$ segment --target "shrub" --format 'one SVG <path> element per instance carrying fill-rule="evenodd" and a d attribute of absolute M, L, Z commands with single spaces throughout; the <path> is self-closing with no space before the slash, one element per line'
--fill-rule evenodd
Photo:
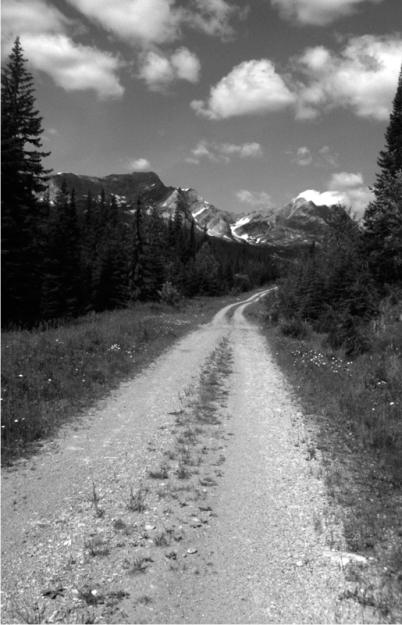
<path fill-rule="evenodd" d="M 157 292 L 160 297 L 161 301 L 169 305 L 174 306 L 178 305 L 182 299 L 182 297 L 177 287 L 173 285 L 169 280 L 163 284 L 162 288 Z"/>
<path fill-rule="evenodd" d="M 236 293 L 240 293 L 245 292 L 251 289 L 252 287 L 251 281 L 248 275 L 239 273 L 234 275 L 233 280 L 233 288 Z"/>
<path fill-rule="evenodd" d="M 295 318 L 283 322 L 280 327 L 281 332 L 286 336 L 302 340 L 307 338 L 311 334 L 310 326 L 306 322 L 299 318 Z"/>

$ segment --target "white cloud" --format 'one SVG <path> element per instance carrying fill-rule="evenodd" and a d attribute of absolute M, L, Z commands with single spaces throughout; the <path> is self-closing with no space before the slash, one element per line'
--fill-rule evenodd
<path fill-rule="evenodd" d="M 363 177 L 361 173 L 353 173 L 341 172 L 339 173 L 334 173 L 328 185 L 329 190 L 342 190 L 346 188 L 352 188 L 363 185 Z"/>
<path fill-rule="evenodd" d="M 140 158 L 130 162 L 128 169 L 135 171 L 150 171 L 151 169 L 151 165 L 149 161 L 145 158 Z"/>
<path fill-rule="evenodd" d="M 149 51 L 142 57 L 142 63 L 139 75 L 146 82 L 150 89 L 155 91 L 162 90 L 175 79 L 175 74 L 173 68 L 169 59 L 161 54 L 154 51 Z"/>
<path fill-rule="evenodd" d="M 2 33 L 3 45 L 8 48 L 18 35 L 29 34 L 59 33 L 64 32 L 65 27 L 71 23 L 69 19 L 65 16 L 56 8 L 40 0 L 3 0 L 2 5 Z"/>
<path fill-rule="evenodd" d="M 310 149 L 305 146 L 298 148 L 294 161 L 300 166 L 307 166 L 311 164 L 312 164 L 313 160 Z"/>
<path fill-rule="evenodd" d="M 281 16 L 287 19 L 293 20 L 300 24 L 305 24 L 319 26 L 325 26 L 340 18 L 356 13 L 357 6 L 368 0 L 271 0 L 272 5 L 278 7 Z M 369 0 L 373 3 L 383 1 L 381 0 Z"/>
<path fill-rule="evenodd" d="M 343 202 L 343 195 L 336 191 L 331 191 L 321 192 L 314 190 L 310 189 L 303 192 L 298 195 L 296 199 L 303 198 L 309 201 L 313 202 L 317 205 L 335 205 Z"/>
<path fill-rule="evenodd" d="M 49 75 L 56 84 L 68 91 L 79 90 L 93 90 L 102 98 L 122 97 L 124 90 L 117 77 L 117 73 L 122 64 L 119 58 L 93 47 L 75 44 L 66 33 L 67 28 L 74 23 L 55 8 L 42 0 L 4 0 L 2 10 L 2 23 L 5 48 L 9 47 L 16 36 L 19 35 L 25 56 L 32 67 Z"/>
<path fill-rule="evenodd" d="M 269 207 L 273 206 L 272 199 L 270 195 L 265 192 L 253 192 L 246 190 L 241 190 L 236 192 L 236 196 L 239 201 L 250 205 L 255 207 L 258 206 L 264 206 Z"/>
<path fill-rule="evenodd" d="M 298 198 L 302 197 L 319 205 L 333 205 L 341 203 L 350 208 L 352 212 L 358 219 L 362 218 L 365 210 L 369 202 L 373 200 L 374 196 L 368 187 L 364 185 L 363 177 L 361 173 L 352 173 L 342 172 L 333 174 L 327 185 L 327 191 L 321 192 L 314 190 L 307 190 L 299 194 Z"/>
<path fill-rule="evenodd" d="M 118 38 L 134 45 L 140 44 L 145 45 L 166 43 L 177 39 L 180 34 L 180 25 L 184 16 L 183 9 L 173 8 L 174 0 L 68 0 L 70 3 L 90 19 L 100 24 L 106 30 L 112 33 Z"/>
<path fill-rule="evenodd" d="M 141 58 L 141 67 L 138 75 L 145 81 L 151 90 L 156 91 L 165 91 L 168 85 L 177 80 L 186 80 L 193 83 L 199 81 L 200 65 L 198 57 L 186 48 L 183 47 L 178 49 L 169 57 L 158 51 L 153 51 L 144 52 Z"/>
<path fill-rule="evenodd" d="M 125 91 L 120 83 L 116 74 L 122 62 L 113 55 L 88 46 L 74 44 L 66 35 L 60 34 L 57 35 L 23 35 L 20 40 L 24 50 L 31 64 L 37 69 L 50 75 L 56 84 L 68 91 L 81 90 L 94 90 L 101 99 L 121 97 Z"/>
<path fill-rule="evenodd" d="M 189 24 L 207 34 L 213 36 L 220 36 L 223 40 L 234 36 L 234 31 L 229 22 L 232 16 L 239 12 L 238 7 L 229 4 L 224 0 L 195 0 L 195 4 L 197 11 L 192 11 L 187 14 L 187 20 Z"/>
<path fill-rule="evenodd" d="M 194 83 L 198 82 L 201 67 L 200 62 L 197 56 L 184 47 L 180 47 L 171 57 L 171 63 L 176 73 L 177 78 Z"/>
<path fill-rule="evenodd" d="M 299 166 L 304 167 L 312 165 L 316 167 L 337 167 L 338 155 L 332 152 L 329 146 L 324 146 L 314 154 L 306 145 L 298 148 L 296 152 L 288 151 L 287 153 L 292 157 L 292 161 L 296 163 Z"/>
<path fill-rule="evenodd" d="M 229 22 L 232 17 L 237 14 L 241 17 L 242 13 L 238 7 L 229 4 L 224 0 L 193 0 L 191 8 L 177 6 L 175 0 L 66 0 L 89 19 L 99 24 L 117 38 L 133 45 L 139 45 L 145 48 L 155 45 L 159 45 L 177 40 L 181 35 L 182 26 L 186 25 L 212 36 L 218 36 L 223 39 L 233 36 L 234 32 Z"/>
<path fill-rule="evenodd" d="M 367 35 L 351 38 L 339 55 L 321 46 L 307 49 L 301 56 L 294 60 L 294 69 L 303 74 L 303 81 L 294 86 L 298 95 L 296 118 L 303 119 L 317 117 L 321 111 L 340 107 L 350 109 L 358 116 L 380 120 L 388 119 L 393 98 L 395 93 L 402 55 L 402 37 L 395 35 L 384 37 Z"/>
<path fill-rule="evenodd" d="M 222 119 L 240 115 L 255 114 L 281 110 L 294 102 L 294 96 L 289 90 L 281 76 L 276 72 L 273 63 L 267 59 L 246 61 L 237 66 L 214 87 L 212 87 L 208 101 L 195 100 L 190 104 L 196 113 L 209 119 Z"/>
<path fill-rule="evenodd" d="M 358 116 L 382 121 L 388 120 L 396 88 L 402 56 L 402 40 L 400 35 L 377 36 L 366 35 L 351 38 L 337 54 L 322 46 L 306 49 L 304 53 L 291 61 L 291 72 L 279 75 L 270 59 L 246 61 L 235 67 L 210 90 L 209 99 L 191 101 L 191 106 L 197 114 L 211 120 L 223 119 L 241 115 L 272 113 L 293 106 L 296 119 L 303 120 L 317 118 L 321 113 L 337 108 L 349 109 Z"/>
<path fill-rule="evenodd" d="M 186 159 L 187 162 L 195 164 L 199 164 L 202 158 L 206 158 L 212 162 L 230 162 L 232 156 L 236 156 L 242 158 L 254 158 L 262 156 L 264 152 L 263 148 L 259 143 L 255 142 L 241 144 L 221 143 L 221 144 L 211 141 L 201 140 L 191 152 L 192 156 Z"/>
<path fill-rule="evenodd" d="M 254 157 L 258 157 L 263 155 L 263 149 L 261 145 L 255 141 L 251 143 L 246 143 L 239 145 L 227 143 L 224 143 L 218 146 L 218 150 L 224 154 L 231 155 L 237 155 L 241 158 Z"/>

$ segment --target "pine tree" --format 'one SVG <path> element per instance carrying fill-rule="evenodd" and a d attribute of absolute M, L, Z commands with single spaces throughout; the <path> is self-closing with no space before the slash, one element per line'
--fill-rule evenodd
<path fill-rule="evenodd" d="M 196 255 L 195 262 L 195 271 L 197 278 L 199 292 L 210 295 L 216 295 L 220 291 L 219 280 L 219 263 L 215 258 L 208 242 L 204 242 Z"/>
<path fill-rule="evenodd" d="M 41 152 L 42 119 L 35 107 L 33 78 L 26 68 L 20 41 L 16 38 L 8 63 L 2 71 L 2 93 L 1 97 L 2 111 L 2 162 L 1 166 L 2 178 L 2 221 L 3 323 L 18 322 L 28 325 L 33 323 L 39 314 L 40 272 L 39 240 L 44 214 L 35 194 L 45 190 L 45 182 L 50 171 L 43 168 L 42 161 L 49 153 Z"/>
<path fill-rule="evenodd" d="M 386 149 L 381 151 L 377 163 L 382 171 L 377 175 L 377 179 L 373 189 L 377 198 L 382 195 L 389 185 L 389 177 L 395 179 L 398 173 L 402 172 L 402 65 L 401 67 L 396 94 L 393 103 L 393 109 L 390 116 L 390 120 L 385 134 L 386 142 Z"/>
<path fill-rule="evenodd" d="M 135 216 L 133 223 L 133 249 L 131 261 L 131 265 L 129 275 L 129 291 L 131 300 L 146 300 L 149 296 L 152 283 L 152 279 L 147 262 L 147 256 L 148 248 L 146 240 L 144 238 L 142 198 L 138 198 Z"/>
<path fill-rule="evenodd" d="M 364 240 L 365 250 L 371 270 L 379 285 L 398 283 L 402 283 L 402 247 L 401 243 L 402 225 L 402 69 L 401 67 L 396 94 L 393 103 L 393 108 L 386 134 L 386 150 L 380 152 L 380 156 L 377 162 L 382 171 L 377 175 L 377 180 L 373 188 L 376 198 L 368 205 L 364 217 Z"/>
<path fill-rule="evenodd" d="M 76 316 L 79 310 L 80 254 L 80 237 L 74 190 L 70 194 L 64 181 L 62 186 L 49 211 L 45 251 L 43 266 L 42 294 L 41 309 L 43 318 L 47 319 L 65 316 Z"/>

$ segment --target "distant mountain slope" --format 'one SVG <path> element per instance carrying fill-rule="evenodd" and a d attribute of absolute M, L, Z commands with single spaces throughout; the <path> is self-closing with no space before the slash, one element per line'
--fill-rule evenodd
<path fill-rule="evenodd" d="M 259 212 L 255 211 L 250 213 L 238 214 L 221 210 L 202 198 L 195 189 L 178 189 L 170 186 L 166 187 L 154 172 L 135 172 L 130 174 L 113 174 L 102 178 L 64 173 L 59 173 L 51 177 L 49 183 L 50 200 L 53 200 L 64 181 L 69 191 L 75 189 L 78 209 L 85 210 L 89 191 L 92 197 L 100 196 L 103 188 L 106 197 L 114 194 L 122 211 L 128 214 L 134 210 L 139 196 L 148 205 L 154 204 L 166 218 L 173 214 L 179 204 L 186 220 L 194 220 L 200 229 L 206 228 L 208 235 L 228 241 L 247 243 L 257 246 L 267 246 L 274 252 L 280 254 L 288 254 L 301 246 L 321 239 L 327 229 L 332 210 L 327 206 L 317 206 L 312 202 L 299 198 L 282 207 Z"/>

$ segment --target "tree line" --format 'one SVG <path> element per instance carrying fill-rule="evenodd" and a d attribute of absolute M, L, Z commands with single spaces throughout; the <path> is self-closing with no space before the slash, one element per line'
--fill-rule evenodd
<path fill-rule="evenodd" d="M 368 206 L 361 224 L 354 221 L 344 207 L 338 206 L 334 211 L 328 234 L 322 246 L 313 245 L 294 262 L 288 264 L 285 270 L 286 275 L 278 292 L 278 298 L 271 312 L 272 318 L 284 317 L 283 329 L 285 333 L 299 337 L 306 333 L 306 323 L 319 332 L 327 333 L 327 342 L 334 348 L 345 347 L 347 355 L 357 355 L 369 349 L 369 339 L 366 331 L 368 322 L 378 314 L 381 300 L 387 295 L 396 300 L 401 299 L 402 277 L 402 68 L 385 137 L 386 144 L 377 161 L 380 169 L 373 187 L 374 199 Z"/>
<path fill-rule="evenodd" d="M 2 325 L 31 327 L 45 320 L 73 317 L 92 311 L 103 311 L 125 306 L 131 301 L 161 299 L 174 303 L 181 296 L 191 297 L 198 294 L 218 295 L 232 289 L 245 290 L 253 285 L 259 285 L 274 277 L 276 270 L 266 251 L 254 250 L 249 246 L 215 241 L 199 230 L 191 217 L 186 219 L 184 207 L 180 197 L 177 208 L 169 220 L 162 218 L 156 207 L 145 203 L 140 195 L 130 220 L 120 209 L 116 197 L 102 194 L 93 198 L 88 190 L 85 210 L 78 210 L 74 190 L 63 185 L 51 202 L 47 190 L 50 171 L 44 168 L 41 160 L 50 154 L 41 150 L 42 119 L 35 107 L 33 78 L 26 68 L 21 45 L 17 37 L 6 67 L 2 71 L 2 264 L 3 284 Z"/>

